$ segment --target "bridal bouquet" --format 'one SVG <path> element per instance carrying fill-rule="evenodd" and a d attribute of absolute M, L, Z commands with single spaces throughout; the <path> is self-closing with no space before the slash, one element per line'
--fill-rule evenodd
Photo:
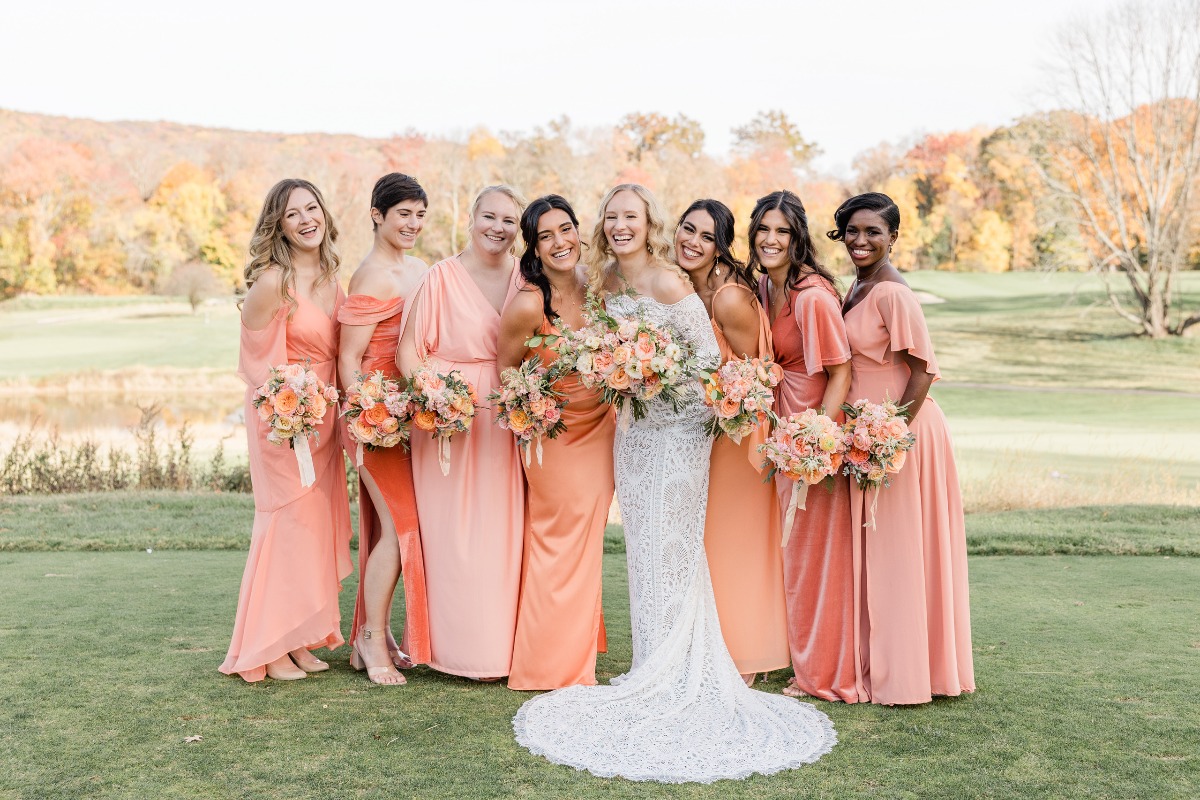
<path fill-rule="evenodd" d="M 915 446 L 916 438 L 910 431 L 902 415 L 908 406 L 899 406 L 886 398 L 883 403 L 878 404 L 863 400 L 841 406 L 847 416 L 843 431 L 846 448 L 844 474 L 854 478 L 861 489 L 875 489 L 877 493 L 872 504 L 869 521 L 863 527 L 875 528 L 875 510 L 878 500 L 878 490 L 890 485 L 890 475 L 898 473 L 905 463 L 907 452 Z"/>
<path fill-rule="evenodd" d="M 266 382 L 255 391 L 251 404 L 258 410 L 259 418 L 271 427 L 265 439 L 272 444 L 281 445 L 286 441 L 295 452 L 300 473 L 302 487 L 312 486 L 315 481 L 315 473 L 308 438 L 320 435 L 317 427 L 323 420 L 329 404 L 337 402 L 338 392 L 334 386 L 326 385 L 315 372 L 299 364 L 287 364 L 273 367 Z"/>
<path fill-rule="evenodd" d="M 377 370 L 368 376 L 357 373 L 355 382 L 346 390 L 344 407 L 341 416 L 347 419 L 348 431 L 357 444 L 356 466 L 363 466 L 363 449 L 370 451 L 402 445 L 407 449 L 410 432 L 410 408 L 411 396 L 401 389 L 400 381 L 386 378 L 382 370 Z"/>
<path fill-rule="evenodd" d="M 806 507 L 807 488 L 837 474 L 842 464 L 847 444 L 841 427 L 829 417 L 812 408 L 777 421 L 771 435 L 757 450 L 765 456 L 763 466 L 770 467 L 768 478 L 780 474 L 794 482 L 791 498 L 785 515 L 782 544 L 786 546 L 791 534 L 795 511 Z"/>
<path fill-rule="evenodd" d="M 536 441 L 537 463 L 542 464 L 542 437 L 554 439 L 567 428 L 562 418 L 562 408 L 567 402 L 563 393 L 555 389 L 555 383 L 566 370 L 557 361 L 548 368 L 542 365 L 539 358 L 533 357 L 522 362 L 519 366 L 505 369 L 501 375 L 500 387 L 489 394 L 487 399 L 493 403 L 496 425 L 513 432 L 523 453 L 526 467 L 530 465 L 530 444 Z"/>
<path fill-rule="evenodd" d="M 703 382 L 703 397 L 705 404 L 714 409 L 714 415 L 705 424 L 706 431 L 713 437 L 725 433 L 737 444 L 747 435 L 773 417 L 774 389 L 783 378 L 783 369 L 770 359 L 732 359 L 714 371 L 699 371 Z"/>
<path fill-rule="evenodd" d="M 694 358 L 687 343 L 668 329 L 639 318 L 617 318 L 609 315 L 595 299 L 589 296 L 585 314 L 588 324 L 578 331 L 567 329 L 552 345 L 568 367 L 578 372 L 585 387 L 603 389 L 603 400 L 617 407 L 625 421 L 629 413 L 640 420 L 645 414 L 649 401 L 660 397 L 678 410 L 683 397 L 683 390 L 695 372 Z"/>
<path fill-rule="evenodd" d="M 409 379 L 412 425 L 421 430 L 428 431 L 437 439 L 439 464 L 443 475 L 448 475 L 450 463 L 450 438 L 456 434 L 469 432 L 473 421 L 478 399 L 475 389 L 457 369 L 444 374 L 436 371 L 427 362 L 417 369 Z"/>

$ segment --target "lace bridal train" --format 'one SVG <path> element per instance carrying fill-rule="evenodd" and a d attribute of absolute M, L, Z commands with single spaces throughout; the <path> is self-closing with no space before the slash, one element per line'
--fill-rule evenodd
<path fill-rule="evenodd" d="M 719 625 L 703 542 L 711 441 L 702 428 L 705 411 L 696 391 L 677 414 L 665 402 L 652 402 L 646 416 L 617 431 L 614 447 L 617 493 L 625 527 L 633 637 L 633 666 L 608 686 L 574 686 L 538 696 L 525 703 L 512 720 L 517 741 L 536 755 L 601 776 L 675 783 L 743 778 L 755 773 L 768 774 L 814 762 L 833 747 L 837 739 L 830 719 L 808 703 L 747 688 L 725 647 Z M 616 295 L 607 300 L 609 312 L 625 317 L 639 312 L 655 324 L 668 325 L 692 343 L 702 358 L 715 363 L 719 351 L 701 298 L 693 294 L 673 305 L 663 305 L 648 297 Z"/>

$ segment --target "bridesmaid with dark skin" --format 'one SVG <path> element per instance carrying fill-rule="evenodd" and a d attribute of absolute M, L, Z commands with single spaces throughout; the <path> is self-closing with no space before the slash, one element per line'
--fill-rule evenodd
<path fill-rule="evenodd" d="M 561 415 L 567 429 L 553 440 L 544 440 L 542 458 L 522 462 L 527 480 L 525 530 L 520 600 L 509 689 L 544 690 L 573 685 L 595 685 L 596 652 L 607 649 L 601 604 L 603 535 L 615 488 L 612 455 L 615 418 L 599 389 L 588 389 L 574 372 L 556 384 L 567 400 Z M 582 263 L 577 215 L 567 201 L 556 194 L 534 200 L 520 218 L 525 248 L 520 260 L 521 284 L 504 309 L 500 323 L 497 366 L 501 372 L 535 356 L 547 367 L 557 355 L 544 344 L 530 349 L 525 343 L 537 335 L 559 335 L 564 327 L 577 330 L 586 324 L 583 312 L 588 277 Z"/>
<path fill-rule="evenodd" d="M 895 203 L 885 194 L 869 193 L 848 199 L 835 213 L 835 228 L 827 235 L 844 244 L 856 270 L 856 279 L 842 308 L 852 352 L 853 375 L 849 396 L 879 403 L 890 398 L 908 407 L 905 413 L 917 442 L 887 488 L 863 490 L 851 482 L 851 498 L 854 597 L 859 601 L 855 634 L 860 698 L 887 705 L 928 703 L 933 696 L 955 696 L 974 691 L 964 518 L 951 439 L 941 409 L 927 393 L 940 374 L 920 303 L 889 258 L 899 233 L 900 213 Z"/>
<path fill-rule="evenodd" d="M 773 485 L 764 482 L 759 471 L 762 461 L 755 447 L 765 441 L 767 430 L 761 429 L 738 443 L 723 435 L 714 441 L 711 454 L 709 491 L 705 525 L 705 546 L 721 628 L 728 649 L 745 682 L 752 685 L 755 674 L 783 668 L 789 665 L 779 519 L 776 512 Z M 735 258 L 731 250 L 735 234 L 734 216 L 725 205 L 714 199 L 695 200 L 680 218 L 675 235 L 675 257 L 708 310 L 723 362 L 744 358 L 772 358 L 770 324 L 755 294 L 756 282 L 745 265 Z"/>

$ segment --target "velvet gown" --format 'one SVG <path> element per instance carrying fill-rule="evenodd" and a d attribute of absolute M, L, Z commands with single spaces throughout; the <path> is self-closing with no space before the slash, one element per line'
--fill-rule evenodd
<path fill-rule="evenodd" d="M 874 529 L 865 529 L 877 491 L 851 487 L 855 595 L 861 600 L 855 636 L 861 673 L 858 684 L 859 696 L 883 705 L 928 703 L 932 695 L 956 696 L 974 689 L 964 516 L 952 445 L 942 410 L 932 398 L 927 398 L 909 428 L 918 440 L 899 473 L 891 476 L 891 486 L 879 490 Z M 904 350 L 926 362 L 928 372 L 937 378 L 939 371 L 921 308 L 913 292 L 900 282 L 880 282 L 844 316 L 853 356 L 852 399 L 900 400 L 911 373 L 898 353 Z"/>
<path fill-rule="evenodd" d="M 399 646 L 416 665 L 429 661 L 429 627 L 424 562 L 420 538 L 411 456 L 401 445 L 391 448 L 362 451 L 362 463 L 374 480 L 382 495 L 395 528 L 399 546 L 405 602 L 405 622 Z M 360 363 L 360 371 L 365 377 L 380 369 L 388 379 L 399 379 L 400 373 L 395 362 L 404 297 L 381 300 L 368 295 L 351 295 L 338 311 L 338 320 L 345 325 L 376 325 Z M 363 575 L 371 553 L 382 532 L 380 509 L 376 509 L 368 492 L 360 479 L 359 488 L 359 567 L 360 579 L 351 631 L 350 641 L 355 642 L 360 626 L 365 622 Z M 358 445 L 348 434 L 346 420 L 341 420 L 340 429 L 352 462 L 357 462 Z"/>
<path fill-rule="evenodd" d="M 220 671 L 226 674 L 236 673 L 251 683 L 265 678 L 265 665 L 296 649 L 336 648 L 342 644 L 338 598 L 342 580 L 352 571 L 349 549 L 351 527 L 341 444 L 337 429 L 337 406 L 330 404 L 316 436 L 309 439 L 316 480 L 311 487 L 302 487 L 295 453 L 287 444 L 275 445 L 266 441 L 268 427 L 252 404 L 255 390 L 266 382 L 271 368 L 283 364 L 307 364 L 324 382 L 336 385 L 338 334 L 337 313 L 345 298 L 339 287 L 332 317 L 304 296 L 296 296 L 296 309 L 289 320 L 290 304 L 283 304 L 266 328 L 256 331 L 241 325 L 239 375 L 247 385 L 244 406 L 255 511 L 250 548 L 243 576 L 230 648 Z"/>
<path fill-rule="evenodd" d="M 796 686 L 806 694 L 831 701 L 858 702 L 854 649 L 855 607 L 853 591 L 850 498 L 849 479 L 836 475 L 830 482 L 809 488 L 804 509 L 795 512 L 792 532 L 783 554 L 788 616 L 788 639 Z M 783 417 L 821 406 L 828 381 L 825 367 L 850 361 L 850 348 L 835 291 L 820 275 L 806 275 L 795 290 L 789 290 L 787 304 L 772 325 L 776 360 L 784 370 L 784 378 L 776 390 L 778 416 Z M 779 477 L 777 485 L 781 521 L 791 498 L 793 481 Z M 826 409 L 836 421 L 841 411 Z"/>
<path fill-rule="evenodd" d="M 558 383 L 568 399 L 562 414 L 567 429 L 553 440 L 543 439 L 543 457 L 539 465 L 533 445 L 529 462 L 524 468 L 527 482 L 525 533 L 520 599 L 512 667 L 507 687 L 519 690 L 550 690 L 572 685 L 596 685 L 595 670 L 597 653 L 607 650 L 601 603 L 604 531 L 615 488 L 612 455 L 615 419 L 612 407 L 601 400 L 602 391 L 585 387 L 574 372 Z M 530 353 L 548 366 L 556 355 L 543 345 Z M 538 333 L 558 334 L 547 319 Z"/>
<path fill-rule="evenodd" d="M 774 488 L 760 473 L 762 458 L 755 449 L 770 434 L 765 425 L 738 444 L 725 435 L 716 438 L 712 446 L 704 544 L 724 642 L 740 673 L 764 672 L 784 668 L 789 664 L 780 517 L 777 511 Z M 772 356 L 771 328 L 762 307 L 756 302 L 759 314 L 758 348 L 761 358 Z M 735 354 L 715 319 L 712 324 L 723 364 L 733 358 L 745 358 L 745 354 Z M 717 289 L 714 297 L 724 291 L 753 293 L 739 284 L 727 283 Z"/>
<path fill-rule="evenodd" d="M 431 655 L 429 665 L 438 671 L 473 678 L 492 678 L 510 674 L 519 595 L 524 524 L 524 482 L 515 437 L 495 424 L 491 408 L 477 407 L 471 430 L 451 438 L 449 475 L 443 475 L 439 465 L 437 440 L 424 431 L 415 430 L 411 438 L 412 465 L 426 577 Z M 425 274 L 413 302 L 403 312 L 402 327 L 413 325 L 417 355 L 442 372 L 457 368 L 475 388 L 481 402 L 499 383 L 496 362 L 500 315 L 483 294 L 456 256 L 437 263 Z M 507 298 L 516 290 L 518 274 L 514 258 Z"/>

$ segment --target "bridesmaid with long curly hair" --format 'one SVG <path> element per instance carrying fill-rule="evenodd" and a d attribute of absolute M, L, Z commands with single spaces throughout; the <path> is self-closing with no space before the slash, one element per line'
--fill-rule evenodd
<path fill-rule="evenodd" d="M 778 414 L 783 417 L 812 408 L 822 408 L 837 421 L 850 383 L 850 350 L 839 308 L 840 297 L 833 277 L 819 262 L 803 204 L 794 193 L 784 190 L 769 194 L 758 200 L 749 223 L 750 265 L 762 274 L 760 292 L 771 319 L 776 359 L 785 372 L 776 392 Z M 832 491 L 820 485 L 808 493 L 805 510 L 797 510 L 783 555 L 788 617 L 788 638 L 794 677 L 783 693 L 793 696 L 809 695 L 832 701 L 856 702 L 861 698 L 856 688 L 853 633 L 854 605 L 851 577 L 851 528 L 848 480 L 839 476 L 832 479 Z M 792 482 L 781 478 L 778 483 L 781 516 L 791 500 Z"/>
<path fill-rule="evenodd" d="M 561 415 L 567 429 L 555 439 L 543 441 L 543 454 L 526 462 L 526 523 L 520 599 L 513 662 L 508 687 L 519 690 L 546 690 L 572 685 L 594 685 L 597 653 L 607 649 L 601 604 L 603 538 L 614 489 L 612 446 L 616 421 L 599 388 L 588 389 L 573 372 L 556 385 L 568 398 Z M 501 371 L 535 357 L 548 366 L 557 355 L 544 344 L 529 349 L 525 343 L 536 335 L 562 335 L 562 326 L 577 330 L 585 324 L 586 275 L 581 262 L 581 244 L 576 213 L 563 197 L 551 194 L 533 201 L 520 218 L 525 248 L 520 260 L 521 288 L 510 298 L 501 318 L 497 364 Z"/>
<path fill-rule="evenodd" d="M 359 463 L 359 557 L 360 583 L 351 632 L 354 668 L 366 668 L 369 680 L 376 684 L 397 685 L 407 682 L 397 668 L 406 668 L 429 660 L 429 638 L 424 569 L 410 455 L 402 446 L 370 451 L 348 442 L 348 449 Z M 403 307 L 428 268 L 424 262 L 409 254 L 423 226 L 428 200 L 424 189 L 411 177 L 397 172 L 380 177 L 373 188 L 370 211 L 374 232 L 374 245 L 351 279 L 350 294 L 338 313 L 341 329 L 339 368 L 343 386 L 350 386 L 358 372 L 366 377 L 378 370 L 393 381 L 401 378 L 395 362 Z M 403 569 L 405 601 L 404 651 L 399 648 L 391 632 L 390 615 L 394 591 Z"/>
<path fill-rule="evenodd" d="M 306 180 L 288 179 L 277 183 L 268 193 L 254 230 L 245 277 L 247 292 L 241 310 L 239 374 L 247 386 L 244 406 L 255 508 L 254 526 L 228 654 L 219 671 L 255 682 L 266 677 L 292 681 L 329 668 L 309 651 L 341 646 L 339 599 L 340 581 L 351 572 L 349 545 L 351 530 L 342 452 L 336 426 L 337 409 L 330 405 L 310 444 L 316 481 L 303 487 L 293 450 L 266 442 L 268 427 L 252 404 L 255 390 L 267 380 L 271 368 L 283 364 L 304 364 L 328 384 L 337 385 L 338 312 L 345 298 L 336 279 L 340 259 L 334 249 L 338 231 L 317 188 Z"/>
<path fill-rule="evenodd" d="M 786 668 L 789 664 L 782 558 L 780 548 L 780 518 L 776 512 L 774 487 L 760 475 L 762 459 L 755 448 L 766 439 L 765 426 L 737 443 L 725 435 L 713 441 L 705 532 L 705 546 L 723 637 L 744 681 L 751 684 L 756 673 Z M 756 296 L 757 285 L 750 271 L 731 252 L 736 229 L 731 211 L 717 200 L 705 199 L 694 201 L 679 219 L 675 235 L 676 262 L 686 272 L 709 313 L 723 363 L 733 359 L 773 357 L 770 324 Z"/>

